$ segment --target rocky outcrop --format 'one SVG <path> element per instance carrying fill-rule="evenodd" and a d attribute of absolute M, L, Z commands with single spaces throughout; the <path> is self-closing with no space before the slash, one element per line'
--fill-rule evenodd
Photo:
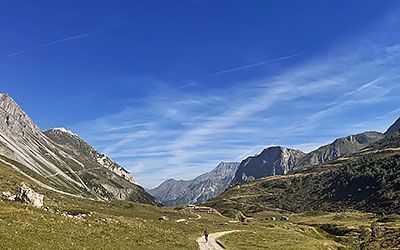
<path fill-rule="evenodd" d="M 34 191 L 30 188 L 24 183 L 22 183 L 19 189 L 15 199 L 16 201 L 20 201 L 25 203 L 30 204 L 35 207 L 40 208 L 43 206 L 43 200 L 44 196 Z"/>
<path fill-rule="evenodd" d="M 207 173 L 203 174 L 192 180 L 186 181 L 170 179 L 162 183 L 156 188 L 149 190 L 149 192 L 159 200 L 162 204 L 167 205 L 190 204 L 199 204 L 218 195 L 227 189 L 234 176 L 239 164 L 236 162 L 221 162 L 215 169 Z"/>
<path fill-rule="evenodd" d="M 265 149 L 258 155 L 249 157 L 241 162 L 239 167 L 232 182 L 233 185 L 243 183 L 264 177 L 270 176 L 281 175 L 285 175 L 289 173 L 298 162 L 305 154 L 301 151 L 277 146 Z"/>
<path fill-rule="evenodd" d="M 111 200 L 115 199 L 122 200 L 128 200 L 146 203 L 157 204 L 154 198 L 137 185 L 129 172 L 105 155 L 100 153 L 73 133 L 63 128 L 49 130 L 43 133 L 13 99 L 6 94 L 0 94 L 0 154 L 18 163 L 14 165 L 37 182 L 42 182 L 53 190 L 67 194 L 104 200 Z"/>
<path fill-rule="evenodd" d="M 298 164 L 298 166 L 312 165 L 316 165 L 330 161 L 338 158 L 344 156 L 352 154 L 358 152 L 364 148 L 382 139 L 385 136 L 381 133 L 372 131 L 373 132 L 366 132 L 337 139 L 333 142 L 331 144 L 325 145 L 307 154 L 302 158 Z"/>

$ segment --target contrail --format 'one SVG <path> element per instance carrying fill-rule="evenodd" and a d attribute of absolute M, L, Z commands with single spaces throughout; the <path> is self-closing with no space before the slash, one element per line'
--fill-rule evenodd
<path fill-rule="evenodd" d="M 65 42 L 79 39 L 84 38 L 96 33 L 116 26 L 112 26 L 106 26 L 100 29 L 94 30 L 90 32 L 80 34 L 67 37 L 59 39 L 46 43 L 40 45 L 30 49 L 27 49 L 21 50 L 17 52 L 9 54 L 10 57 L 22 55 L 29 52 L 42 48 L 48 47 L 54 45 Z"/>
<path fill-rule="evenodd" d="M 42 45 L 38 47 L 46 47 L 60 43 L 67 41 L 75 40 L 78 39 L 90 36 L 92 34 L 96 32 L 87 32 L 89 33 L 78 34 L 80 35 L 75 35 L 73 36 L 60 39 L 47 43 L 46 43 Z"/>
<path fill-rule="evenodd" d="M 270 59 L 262 61 L 256 63 L 239 66 L 236 67 L 223 70 L 206 75 L 209 76 L 215 76 L 223 74 L 246 69 L 255 67 L 260 66 L 274 62 L 276 62 L 289 59 L 292 58 L 302 55 L 302 53 L 297 53 L 297 54 L 281 57 Z"/>
<path fill-rule="evenodd" d="M 299 56 L 303 54 L 304 53 L 299 53 L 291 55 L 266 60 L 251 64 L 248 64 L 227 69 L 208 74 L 201 77 L 200 79 L 206 79 L 210 77 L 216 76 L 228 73 L 242 70 L 259 66 L 271 63 L 285 60 Z M 182 84 L 176 88 L 177 90 L 181 90 L 187 87 L 192 86 L 192 82 L 188 82 Z M 195 85 L 199 85 L 196 82 Z"/>
<path fill-rule="evenodd" d="M 169 11 L 180 7 L 189 4 L 194 4 L 200 2 L 200 0 L 192 0 L 190 1 L 185 1 L 167 8 L 156 10 L 134 18 L 129 21 L 127 21 L 120 23 L 112 25 L 110 25 L 85 33 L 75 35 L 59 39 L 46 43 L 40 45 L 29 49 L 25 49 L 12 53 L 9 54 L 10 57 L 19 56 L 24 54 L 38 49 L 47 47 L 55 45 L 61 43 L 74 40 L 80 39 L 91 36 L 92 35 L 96 33 L 101 32 L 105 30 L 111 29 L 129 22 L 136 21 L 159 15 Z"/>

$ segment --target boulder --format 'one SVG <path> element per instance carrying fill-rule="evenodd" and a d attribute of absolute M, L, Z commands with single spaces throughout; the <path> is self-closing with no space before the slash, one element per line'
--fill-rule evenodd
<path fill-rule="evenodd" d="M 167 221 L 170 219 L 166 216 L 162 216 L 158 219 L 161 221 Z"/>
<path fill-rule="evenodd" d="M 241 211 L 237 211 L 239 212 L 237 213 L 235 219 L 236 221 L 245 222 L 245 221 L 247 218 Z"/>
<path fill-rule="evenodd" d="M 30 188 L 24 183 L 22 183 L 19 189 L 15 199 L 16 200 L 33 205 L 34 207 L 41 208 L 43 205 L 43 200 L 44 196 L 38 193 L 37 193 Z"/>
<path fill-rule="evenodd" d="M 2 192 L 2 196 L 3 198 L 7 198 L 13 195 L 9 192 Z"/>
<path fill-rule="evenodd" d="M 16 195 L 13 195 L 9 192 L 2 192 L 2 196 L 4 200 L 5 199 L 11 201 L 15 201 L 16 197 Z"/>
<path fill-rule="evenodd" d="M 244 222 L 248 222 L 255 221 L 255 218 L 251 217 L 247 217 L 244 221 Z"/>
<path fill-rule="evenodd" d="M 9 201 L 15 201 L 16 199 L 16 195 L 13 195 L 7 198 Z"/>
<path fill-rule="evenodd" d="M 280 220 L 283 221 L 288 221 L 289 219 L 289 217 L 285 216 L 281 216 Z"/>

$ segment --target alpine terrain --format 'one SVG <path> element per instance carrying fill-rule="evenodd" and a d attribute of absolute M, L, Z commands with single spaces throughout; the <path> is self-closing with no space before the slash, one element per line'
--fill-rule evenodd
<path fill-rule="evenodd" d="M 39 128 L 8 94 L 0 94 L 0 149 L 1 161 L 12 166 L 15 170 L 20 172 L 44 186 L 61 193 L 104 200 L 129 200 L 147 203 L 156 204 L 154 198 L 137 185 L 130 173 L 106 156 L 101 154 L 73 133 L 64 129 L 50 129 L 43 133 Z"/>
<path fill-rule="evenodd" d="M 1 1 L 0 86 L 0 144 L 0 249 L 29 249 L 206 250 L 400 250 L 400 0 L 307 1 L 217 1 L 197 0 L 95 1 L 41 0 L 37 1 Z"/>
<path fill-rule="evenodd" d="M 308 165 L 315 165 L 327 162 L 338 158 L 344 156 L 352 154 L 358 152 L 371 144 L 378 141 L 384 137 L 383 133 L 371 131 L 373 132 L 366 132 L 337 139 L 333 142 L 331 144 L 325 145 L 307 154 L 301 159 L 297 165 L 301 166 Z"/>
<path fill-rule="evenodd" d="M 220 194 L 228 188 L 240 164 L 236 162 L 221 162 L 216 168 L 211 171 L 201 175 L 192 180 L 187 181 L 170 179 L 164 182 L 154 189 L 148 191 L 159 200 L 163 204 L 169 206 L 183 204 L 200 204 Z"/>
<path fill-rule="evenodd" d="M 272 209 L 282 209 L 293 212 L 320 211 L 339 211 L 347 209 L 353 209 L 361 211 L 379 213 L 400 213 L 398 204 L 400 195 L 399 189 L 400 153 L 400 132 L 394 132 L 371 144 L 362 150 L 341 158 L 334 159 L 325 163 L 298 168 L 286 176 L 270 176 L 230 188 L 225 192 L 208 203 L 212 205 L 220 211 L 229 214 L 236 210 L 247 213 Z M 373 134 L 381 138 L 377 132 Z"/>

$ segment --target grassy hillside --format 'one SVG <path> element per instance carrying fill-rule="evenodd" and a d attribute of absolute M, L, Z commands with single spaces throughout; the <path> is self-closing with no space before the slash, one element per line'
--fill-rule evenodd
<path fill-rule="evenodd" d="M 347 159 L 343 159 L 329 164 L 301 169 L 291 175 L 265 178 L 243 185 L 237 185 L 208 203 L 228 215 L 231 208 L 247 212 L 256 212 L 271 209 L 282 209 L 295 212 L 301 212 L 317 210 L 322 211 L 338 211 L 352 209 L 369 212 L 382 213 L 400 213 L 399 205 L 400 199 L 400 150 L 394 149 L 380 151 L 365 152 Z"/>
<path fill-rule="evenodd" d="M 15 193 L 21 182 L 25 182 L 36 191 L 45 195 L 45 206 L 55 212 L 50 212 L 43 209 L 37 209 L 25 204 L 0 199 L 0 249 L 130 249 L 134 247 L 144 249 L 197 249 L 196 239 L 206 226 L 212 231 L 223 230 L 219 224 L 224 218 L 218 215 L 204 215 L 201 221 L 188 220 L 195 215 L 172 209 L 123 201 L 103 202 L 71 197 L 46 190 L 23 176 L 17 173 L 6 164 L 0 163 L 0 191 L 7 191 Z M 159 217 L 165 215 L 169 217 L 170 221 L 158 221 Z M 85 218 L 81 219 L 72 217 L 72 215 L 84 214 Z M 178 223 L 174 220 L 185 218 L 186 222 Z"/>
<path fill-rule="evenodd" d="M 203 230 L 207 228 L 211 233 L 216 232 L 234 230 L 240 230 L 240 232 L 217 239 L 229 249 L 358 249 L 361 226 L 369 226 L 379 218 L 374 215 L 363 213 L 343 213 L 339 215 L 335 213 L 311 214 L 304 213 L 288 214 L 290 221 L 278 221 L 265 220 L 274 216 L 279 219 L 282 211 L 266 210 L 252 214 L 254 220 L 247 222 L 240 222 L 232 223 L 230 218 L 214 214 L 199 213 L 201 219 L 192 219 L 198 216 L 179 207 L 171 208 L 160 207 L 123 201 L 104 202 L 72 197 L 46 190 L 12 169 L 7 165 L 0 162 L 0 191 L 10 191 L 14 194 L 21 182 L 25 182 L 35 190 L 45 195 L 45 202 L 46 209 L 37 209 L 25 204 L 0 199 L 0 249 L 144 249 L 198 249 L 196 239 L 202 235 Z M 386 228 L 385 234 L 391 232 L 391 240 L 381 240 L 390 250 L 399 235 L 393 228 L 400 225 L 389 221 L 394 218 L 386 218 L 386 222 L 380 223 L 380 227 Z M 340 236 L 336 235 L 341 227 L 350 228 L 352 234 Z M 164 215 L 168 217 L 169 221 L 160 221 L 159 217 Z M 179 219 L 187 219 L 183 222 L 175 222 Z"/>
<path fill-rule="evenodd" d="M 399 134 L 389 137 L 354 155 L 325 164 L 314 166 L 308 166 L 297 169 L 290 175 L 263 178 L 249 183 L 232 187 L 222 194 L 206 204 L 218 209 L 222 214 L 234 218 L 239 210 L 248 216 L 255 217 L 259 219 L 266 218 L 272 214 L 278 217 L 282 215 L 288 215 L 296 226 L 303 225 L 311 226 L 327 233 L 341 243 L 347 246 L 357 247 L 361 239 L 368 249 L 398 249 L 400 245 L 400 215 L 400 181 L 400 161 Z M 273 241 L 275 235 L 284 235 L 281 225 L 275 228 L 268 228 L 258 235 L 245 232 L 224 236 L 221 240 L 229 241 L 235 238 L 244 244 L 250 244 L 249 238 L 258 239 L 257 242 L 265 241 L 269 242 Z M 269 244 L 270 249 L 306 249 L 304 245 L 299 244 L 297 248 L 286 248 L 285 243 L 280 240 L 274 245 Z M 293 234 L 292 237 L 295 242 L 305 242 L 302 235 Z M 229 243 L 224 243 L 232 249 L 240 249 L 240 246 Z M 377 228 L 379 228 L 379 236 L 372 233 Z M 298 228 L 294 231 L 305 231 Z"/>
<path fill-rule="evenodd" d="M 207 204 L 212 206 L 228 217 L 235 218 L 239 210 L 243 212 L 254 220 L 234 225 L 242 231 L 220 237 L 219 243 L 229 249 L 385 249 L 399 249 L 400 243 L 400 216 L 396 215 L 400 213 L 399 207 L 400 195 L 400 156 L 399 139 L 398 135 L 387 138 L 356 154 L 324 164 L 315 166 L 307 166 L 296 169 L 292 175 L 269 177 L 245 184 L 235 186 Z M 278 220 L 283 215 L 288 216 L 291 220 L 285 221 Z M 230 223 L 225 228 L 232 228 Z M 277 219 L 273 222 L 272 217 Z"/>

